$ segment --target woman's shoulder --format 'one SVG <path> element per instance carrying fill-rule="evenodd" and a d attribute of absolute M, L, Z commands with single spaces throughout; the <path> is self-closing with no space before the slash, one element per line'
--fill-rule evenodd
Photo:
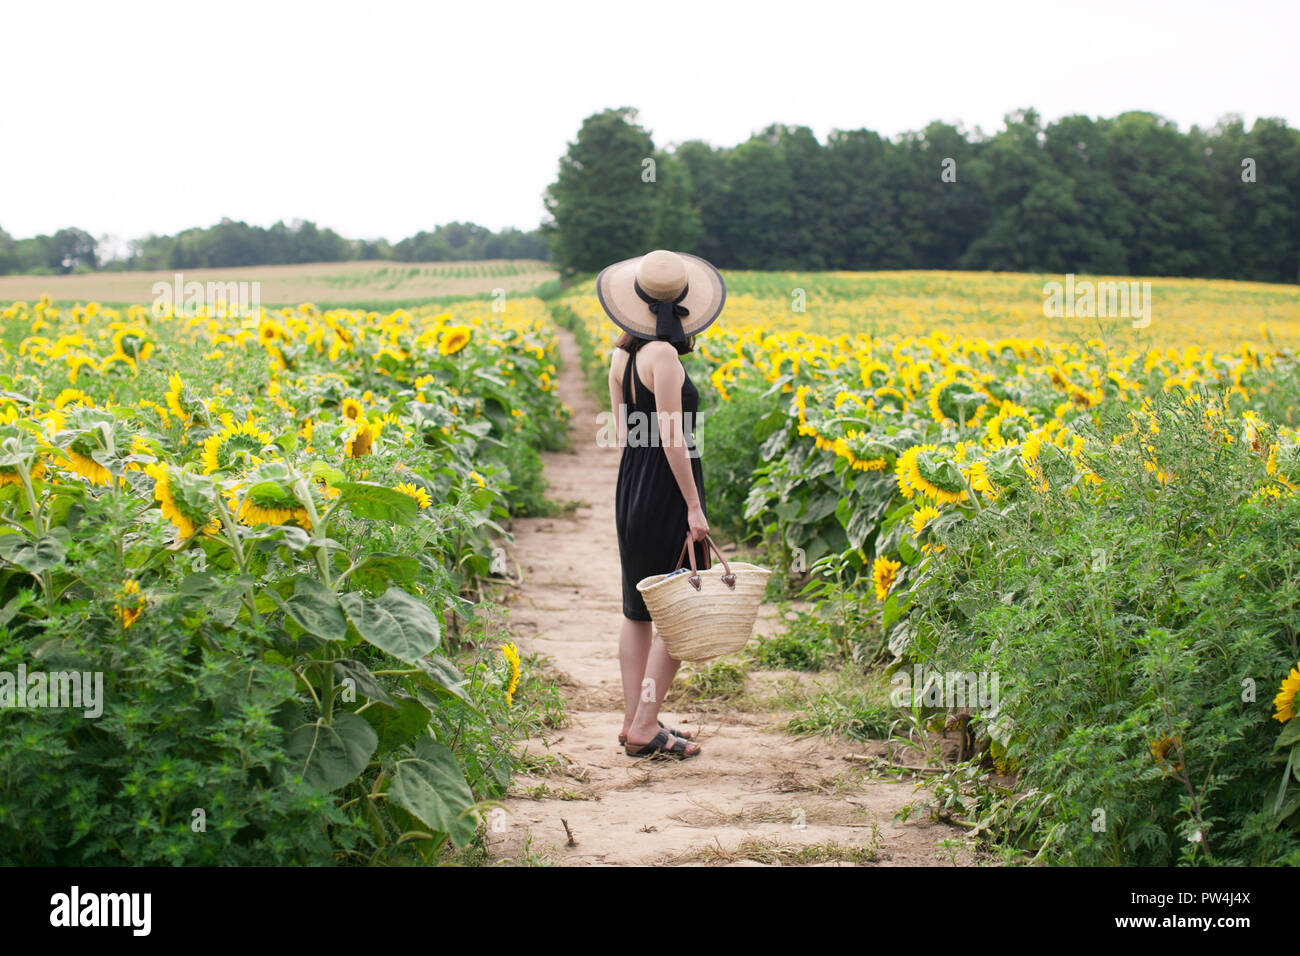
<path fill-rule="evenodd" d="M 658 362 L 670 356 L 675 359 L 679 358 L 677 350 L 670 342 L 661 340 L 648 340 L 638 350 L 646 355 L 647 360 Z"/>

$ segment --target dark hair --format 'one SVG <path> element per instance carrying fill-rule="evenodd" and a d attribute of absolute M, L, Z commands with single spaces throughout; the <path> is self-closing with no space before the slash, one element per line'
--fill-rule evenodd
<path fill-rule="evenodd" d="M 620 348 L 626 351 L 631 351 L 630 347 L 634 342 L 638 341 L 638 337 L 632 335 L 632 334 L 624 330 L 615 343 L 615 347 Z M 694 351 L 696 335 L 692 335 L 687 336 L 685 345 L 677 348 L 679 354 L 686 354 Z"/>

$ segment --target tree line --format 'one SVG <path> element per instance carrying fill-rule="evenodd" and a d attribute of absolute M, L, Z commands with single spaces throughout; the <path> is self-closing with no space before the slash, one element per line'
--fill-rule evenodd
<path fill-rule="evenodd" d="M 548 245 L 538 229 L 527 232 L 509 228 L 497 232 L 473 223 L 451 222 L 391 244 L 386 240 L 351 240 L 309 221 L 279 222 L 268 228 L 226 219 L 211 227 L 187 229 L 174 235 L 153 235 L 131 242 L 125 256 L 107 259 L 101 252 L 101 245 L 86 231 L 71 227 L 52 234 L 16 240 L 0 228 L 0 275 L 14 273 L 57 274 L 77 271 L 164 270 L 364 260 L 389 260 L 405 262 L 431 262 L 494 259 L 546 259 Z"/>
<path fill-rule="evenodd" d="M 349 239 L 311 222 L 276 223 L 268 229 L 226 219 L 213 226 L 135 240 L 122 257 L 106 258 L 93 236 L 78 228 L 17 240 L 0 229 L 0 273 L 54 273 L 103 269 L 157 270 L 359 260 L 442 261 L 548 257 L 565 275 L 585 274 L 656 247 L 695 252 L 723 268 L 799 270 L 981 269 L 1009 271 L 1208 277 L 1280 282 L 1300 282 L 1300 133 L 1281 120 L 1260 118 L 1248 130 L 1239 116 L 1224 117 L 1212 128 L 1185 131 L 1151 112 L 1128 112 L 1110 119 L 1069 116 L 1046 124 L 1032 108 L 1010 114 L 992 136 L 938 122 L 891 139 L 870 130 L 835 130 L 821 143 L 808 127 L 773 124 L 739 145 L 718 147 L 696 140 L 658 149 L 631 107 L 601 111 L 585 119 L 544 196 L 548 218 L 538 229 L 493 231 L 472 223 L 449 223 L 396 242 Z"/>
<path fill-rule="evenodd" d="M 659 150 L 630 107 L 588 116 L 560 162 L 558 175 L 545 197 L 552 262 L 565 274 L 585 273 L 656 247 L 695 252 L 722 268 L 796 270 L 981 269 L 1007 271 L 1207 277 L 1279 282 L 1300 282 L 1300 133 L 1281 120 L 1258 119 L 1248 131 L 1240 117 L 1229 116 L 1207 131 L 1194 126 L 1187 132 L 1151 112 L 1128 112 L 1112 118 L 1066 117 L 1046 124 L 1032 108 L 1007 115 L 1002 129 L 989 136 L 938 122 L 892 139 L 866 129 L 832 132 L 823 143 L 806 127 L 774 124 L 733 148 L 693 141 Z"/>

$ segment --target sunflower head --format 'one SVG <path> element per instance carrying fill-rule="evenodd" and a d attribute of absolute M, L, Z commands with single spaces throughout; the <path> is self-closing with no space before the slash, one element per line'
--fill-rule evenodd
<path fill-rule="evenodd" d="M 955 376 L 948 376 L 936 383 L 931 390 L 929 400 L 933 420 L 940 424 L 955 423 L 975 424 L 978 420 L 981 407 L 988 401 L 988 396 L 971 381 Z"/>
<path fill-rule="evenodd" d="M 142 361 L 148 358 L 153 349 L 152 343 L 148 341 L 145 330 L 139 327 L 129 326 L 120 329 L 114 334 L 112 341 L 115 352 L 125 355 L 136 361 Z"/>
<path fill-rule="evenodd" d="M 238 520 L 245 525 L 285 525 L 293 523 L 310 531 L 311 525 L 310 516 L 293 491 L 293 476 L 283 462 L 265 462 L 249 473 L 246 481 L 242 482 L 236 498 Z"/>
<path fill-rule="evenodd" d="M 504 658 L 509 668 L 507 684 L 505 694 L 508 706 L 513 706 L 513 696 L 518 687 L 521 669 L 518 647 L 512 641 L 511 643 L 499 645 Z"/>
<path fill-rule="evenodd" d="M 198 420 L 207 421 L 208 411 L 206 404 L 191 393 L 185 386 L 180 376 L 174 373 L 169 377 L 169 387 L 164 397 L 168 411 L 187 426 L 192 422 Z"/>
<path fill-rule="evenodd" d="M 884 362 L 877 360 L 871 360 L 862 365 L 861 372 L 861 381 L 864 388 L 874 390 L 887 386 L 893 377 L 888 366 Z"/>
<path fill-rule="evenodd" d="M 874 389 L 873 396 L 879 407 L 883 408 L 887 406 L 897 411 L 903 411 L 906 404 L 906 397 L 896 388 L 887 385 Z"/>
<path fill-rule="evenodd" d="M 383 426 L 382 421 L 377 419 L 372 422 L 362 417 L 357 422 L 345 444 L 344 452 L 346 457 L 355 459 L 370 454 Z"/>
<path fill-rule="evenodd" d="M 64 459 L 61 463 L 64 468 L 96 485 L 112 486 L 114 479 L 109 465 L 120 468 L 120 461 L 117 456 L 116 431 L 111 425 L 96 418 L 93 413 L 84 413 L 77 416 L 75 424 L 81 426 L 64 450 Z"/>
<path fill-rule="evenodd" d="M 278 341 L 287 341 L 288 335 L 284 327 L 274 320 L 268 319 L 259 324 L 257 335 L 259 344 L 265 346 L 274 346 Z"/>
<path fill-rule="evenodd" d="M 888 559 L 883 556 L 878 556 L 873 563 L 872 574 L 877 600 L 881 602 L 885 601 L 901 567 L 901 562 Z"/>
<path fill-rule="evenodd" d="M 159 503 L 162 514 L 176 529 L 182 539 L 189 538 L 198 530 L 213 534 L 220 528 L 215 509 L 215 490 L 210 480 L 183 469 L 172 467 L 160 462 L 146 464 L 143 469 L 154 481 L 154 499 Z"/>
<path fill-rule="evenodd" d="M 908 449 L 898 460 L 896 467 L 896 480 L 905 498 L 921 493 L 942 505 L 963 500 L 967 497 L 966 480 L 958 462 L 958 452 L 952 448 L 926 444 Z"/>
<path fill-rule="evenodd" d="M 394 490 L 407 495 L 415 499 L 420 509 L 429 508 L 432 502 L 431 496 L 426 490 L 413 483 L 407 482 L 403 482 L 394 486 Z"/>
<path fill-rule="evenodd" d="M 127 579 L 117 593 L 114 608 L 114 612 L 123 629 L 128 629 L 139 619 L 145 608 L 145 599 L 140 590 L 137 582 L 133 579 Z"/>
<path fill-rule="evenodd" d="M 1278 693 L 1274 699 L 1274 706 L 1275 710 L 1274 719 L 1284 723 L 1295 717 L 1295 702 L 1297 694 L 1300 690 L 1300 664 L 1296 664 L 1283 680 Z"/>
<path fill-rule="evenodd" d="M 220 431 L 208 436 L 203 443 L 202 459 L 205 475 L 251 463 L 262 454 L 264 449 L 271 441 L 270 433 L 262 429 L 258 422 L 251 418 L 238 425 L 227 416 Z"/>
<path fill-rule="evenodd" d="M 470 342 L 471 332 L 467 326 L 454 326 L 445 329 L 439 339 L 439 354 L 446 356 L 458 353 Z"/>
<path fill-rule="evenodd" d="M 1151 744 L 1150 750 L 1157 763 L 1165 768 L 1176 772 L 1182 770 L 1182 763 L 1175 757 L 1171 759 L 1171 754 L 1176 754 L 1181 748 L 1180 738 L 1176 735 L 1163 735 Z"/>
<path fill-rule="evenodd" d="M 1008 400 L 1003 400 L 997 413 L 989 422 L 986 428 L 986 436 L 989 443 L 995 447 L 1014 442 L 1021 442 L 1036 427 L 1026 408 Z"/>
<path fill-rule="evenodd" d="M 911 527 L 914 536 L 919 536 L 929 524 L 930 522 L 939 517 L 939 513 L 938 509 L 931 505 L 926 505 L 921 506 L 914 511 L 911 518 Z"/>

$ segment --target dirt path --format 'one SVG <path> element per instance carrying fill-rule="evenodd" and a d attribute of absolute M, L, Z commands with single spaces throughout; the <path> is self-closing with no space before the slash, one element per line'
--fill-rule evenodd
<path fill-rule="evenodd" d="M 894 812 L 917 796 L 912 783 L 871 772 L 871 763 L 849 756 L 883 753 L 883 745 L 829 743 L 823 738 L 796 739 L 782 730 L 790 712 L 751 705 L 677 704 L 670 693 L 662 717 L 666 724 L 693 731 L 704 752 L 686 762 L 627 758 L 616 741 L 623 717 L 617 643 L 621 601 L 613 503 L 619 452 L 596 445 L 597 415 L 601 409 L 584 388 L 575 339 L 562 329 L 560 395 L 574 410 L 574 452 L 544 455 L 550 497 L 582 504 L 558 517 L 515 520 L 513 555 L 522 573 L 521 585 L 505 594 L 513 637 L 522 651 L 547 655 L 561 675 L 569 726 L 528 742 L 529 751 L 556 756 L 553 773 L 517 779 L 505 804 L 504 832 L 488 832 L 490 857 L 497 860 L 536 856 L 567 865 L 709 863 L 739 865 L 794 863 L 916 865 L 970 860 L 968 853 L 939 847 L 940 840 L 961 842 L 961 831 L 922 820 L 895 826 Z M 750 672 L 745 700 L 758 700 L 781 681 L 810 679 L 792 672 Z M 765 607 L 760 632 L 780 626 L 771 609 Z"/>

